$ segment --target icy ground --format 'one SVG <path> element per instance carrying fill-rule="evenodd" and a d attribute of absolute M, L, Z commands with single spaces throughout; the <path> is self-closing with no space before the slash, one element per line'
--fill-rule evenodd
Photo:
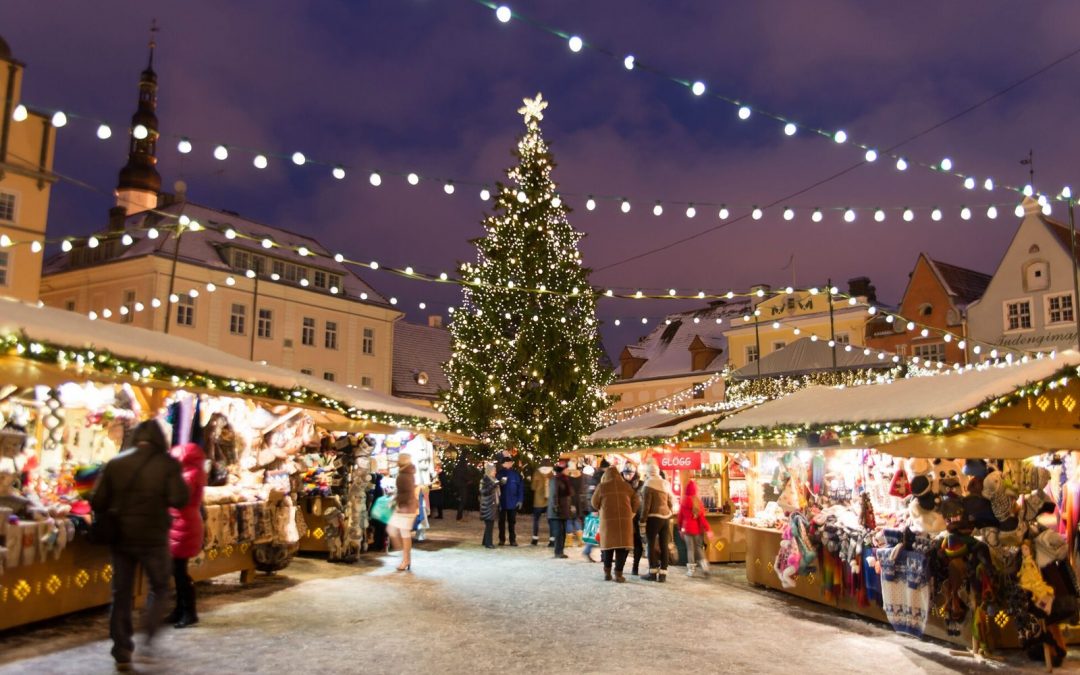
<path fill-rule="evenodd" d="M 394 573 L 397 557 L 370 555 L 355 565 L 330 564 L 316 558 L 299 558 L 279 576 L 261 576 L 242 588 L 234 574 L 200 586 L 201 624 L 187 630 L 164 629 L 157 666 L 137 665 L 139 672 L 184 673 L 545 673 L 629 672 L 839 674 L 1039 671 L 1016 654 L 1005 663 L 981 665 L 951 654 L 949 646 L 897 636 L 889 628 L 745 584 L 741 566 L 714 567 L 713 579 L 687 579 L 677 567 L 665 585 L 631 579 L 625 584 L 603 583 L 601 564 L 586 564 L 579 549 L 568 549 L 570 560 L 551 560 L 549 548 L 525 546 L 488 551 L 479 546 L 480 524 L 473 513 L 466 522 L 436 521 L 430 538 L 415 554 L 412 573 Z M 104 607 L 0 635 L 0 673 L 73 674 L 112 672 Z M 1065 665 L 1067 670 L 1080 671 L 1080 654 Z"/>

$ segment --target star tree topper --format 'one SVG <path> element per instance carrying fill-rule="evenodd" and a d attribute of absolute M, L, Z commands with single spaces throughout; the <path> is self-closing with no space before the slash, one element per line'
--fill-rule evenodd
<path fill-rule="evenodd" d="M 539 121 L 543 121 L 543 110 L 548 107 L 548 102 L 542 99 L 542 93 L 538 93 L 535 98 L 531 99 L 527 98 L 523 99 L 524 106 L 518 109 L 518 113 L 523 115 L 525 123 L 529 124 L 532 119 Z"/>

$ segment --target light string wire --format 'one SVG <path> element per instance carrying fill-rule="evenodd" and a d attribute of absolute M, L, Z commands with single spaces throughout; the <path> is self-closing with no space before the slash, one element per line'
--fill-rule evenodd
<path fill-rule="evenodd" d="M 646 72 L 681 86 L 697 97 L 706 95 L 736 107 L 739 119 L 746 120 L 756 114 L 783 124 L 784 135 L 792 136 L 800 130 L 830 140 L 837 145 L 847 144 L 865 151 L 864 161 L 872 163 L 883 157 L 894 160 L 899 171 L 904 171 L 912 165 L 937 173 L 962 179 L 966 188 L 975 189 L 978 177 L 954 170 L 955 162 L 947 157 L 935 163 L 912 159 L 893 153 L 891 149 L 879 150 L 877 146 L 853 140 L 844 129 L 829 131 L 750 104 L 743 100 L 709 90 L 705 82 L 674 75 L 654 66 L 643 63 L 633 54 L 621 54 L 588 41 L 580 36 L 518 13 L 506 5 L 486 0 L 470 0 L 474 3 L 494 11 L 498 20 L 504 24 L 514 20 L 566 41 L 571 51 L 576 53 L 586 49 L 623 62 L 624 69 Z M 1079 47 L 1018 81 L 1001 91 L 936 125 L 923 134 L 940 127 L 1003 95 L 1080 53 Z M 999 183 L 991 177 L 986 177 L 981 184 L 987 191 L 999 188 L 1030 196 L 1035 193 L 1032 185 L 1022 187 Z M 1056 200 L 1067 201 L 1068 194 L 1051 197 Z M 913 139 L 909 139 L 893 146 L 894 149 Z"/>

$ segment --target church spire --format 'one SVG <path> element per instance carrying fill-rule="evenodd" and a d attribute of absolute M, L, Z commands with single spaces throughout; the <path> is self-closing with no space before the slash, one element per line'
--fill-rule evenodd
<path fill-rule="evenodd" d="M 128 214 L 157 207 L 161 178 L 156 168 L 156 144 L 159 136 L 156 112 L 157 96 L 157 77 L 153 67 L 154 52 L 156 47 L 155 35 L 159 30 L 155 19 L 151 24 L 150 33 L 148 66 L 141 74 L 139 85 L 139 96 L 136 112 L 132 117 L 129 135 L 129 151 L 127 164 L 121 169 L 116 193 L 118 207 L 123 207 Z"/>

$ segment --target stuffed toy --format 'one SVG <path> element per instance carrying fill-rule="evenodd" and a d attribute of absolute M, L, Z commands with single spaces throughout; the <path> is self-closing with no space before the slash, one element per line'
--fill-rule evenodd
<path fill-rule="evenodd" d="M 937 496 L 932 492 L 930 479 L 924 475 L 918 475 L 913 478 L 911 482 L 912 495 L 908 504 L 908 509 L 911 528 L 918 532 L 922 532 L 932 537 L 946 530 L 946 524 L 940 513 L 937 512 Z"/>
<path fill-rule="evenodd" d="M 963 465 L 957 460 L 935 458 L 931 463 L 933 492 L 941 497 L 947 494 L 961 495 L 963 486 Z"/>

